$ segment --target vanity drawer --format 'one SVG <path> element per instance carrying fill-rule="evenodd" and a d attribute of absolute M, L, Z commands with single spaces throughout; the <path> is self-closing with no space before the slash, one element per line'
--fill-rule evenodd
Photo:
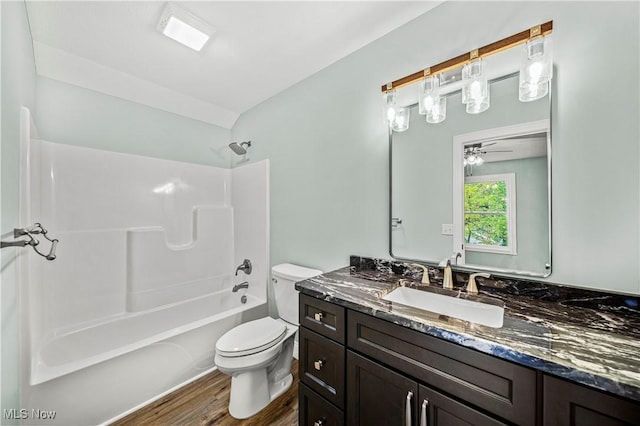
<path fill-rule="evenodd" d="M 299 295 L 299 318 L 300 326 L 305 327 L 342 344 L 345 342 L 345 308 L 302 294 Z"/>
<path fill-rule="evenodd" d="M 344 405 L 345 356 L 345 350 L 343 346 L 305 328 L 300 327 L 300 342 L 299 376 L 302 382 L 329 401 L 342 409 Z"/>
<path fill-rule="evenodd" d="M 534 425 L 536 421 L 536 374 L 534 370 L 475 351 L 395 324 L 353 311 L 349 311 L 347 328 L 348 347 L 354 349 L 390 366 L 398 369 L 418 380 L 509 421 L 522 425 Z"/>
<path fill-rule="evenodd" d="M 340 426 L 344 424 L 344 413 L 335 407 L 305 385 L 300 382 L 299 389 L 299 426 Z"/>

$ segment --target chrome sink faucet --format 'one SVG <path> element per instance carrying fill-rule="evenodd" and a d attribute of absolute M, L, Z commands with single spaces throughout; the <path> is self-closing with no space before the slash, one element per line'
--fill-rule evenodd
<path fill-rule="evenodd" d="M 248 259 L 244 259 L 243 263 L 237 267 L 235 271 L 235 275 L 237 276 L 239 271 L 243 271 L 247 275 L 251 274 L 252 270 L 252 265 L 250 260 Z"/>

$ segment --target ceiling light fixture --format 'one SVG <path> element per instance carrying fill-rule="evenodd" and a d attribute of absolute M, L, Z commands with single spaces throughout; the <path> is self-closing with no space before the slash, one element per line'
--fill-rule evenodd
<path fill-rule="evenodd" d="M 398 108 L 395 95 L 397 89 L 419 82 L 419 113 L 427 116 L 427 123 L 438 123 L 444 121 L 446 114 L 446 96 L 440 96 L 441 86 L 449 82 L 444 76 L 447 72 L 463 67 L 462 71 L 464 83 L 462 92 L 463 102 L 466 106 L 467 113 L 476 114 L 487 110 L 490 105 L 490 92 L 482 58 L 486 57 L 525 43 L 526 58 L 523 59 L 520 69 L 519 99 L 524 102 L 540 99 L 548 93 L 553 69 L 550 35 L 553 29 L 553 20 L 542 24 L 448 60 L 386 84 L 382 86 L 382 92 L 386 95 L 393 92 L 393 107 L 389 108 L 388 96 L 384 96 L 385 104 L 385 117 L 392 129 Z M 392 117 L 387 113 L 392 113 Z"/>
<path fill-rule="evenodd" d="M 164 9 L 158 24 L 158 30 L 168 37 L 196 51 L 200 51 L 215 32 L 215 28 L 189 12 L 172 3 L 167 3 Z"/>

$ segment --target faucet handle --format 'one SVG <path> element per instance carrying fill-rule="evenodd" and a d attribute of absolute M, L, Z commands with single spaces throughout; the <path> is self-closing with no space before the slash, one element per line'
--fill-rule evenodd
<path fill-rule="evenodd" d="M 490 278 L 491 275 L 488 273 L 474 273 L 469 275 L 469 281 L 466 289 L 467 293 L 473 294 L 477 294 L 478 292 L 477 286 L 476 283 L 475 278 L 478 277 Z"/>
<path fill-rule="evenodd" d="M 418 267 L 422 269 L 423 270 L 423 274 L 421 282 L 423 284 L 430 284 L 429 275 L 429 270 L 428 266 L 423 265 L 415 263 L 413 263 L 409 265 L 411 266 Z"/>

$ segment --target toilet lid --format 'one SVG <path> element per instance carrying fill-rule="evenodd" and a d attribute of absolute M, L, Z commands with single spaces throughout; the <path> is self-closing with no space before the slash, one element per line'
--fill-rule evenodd
<path fill-rule="evenodd" d="M 286 333 L 286 326 L 282 323 L 270 317 L 260 319 L 248 322 L 240 325 L 225 333 L 216 343 L 216 350 L 219 354 L 230 357 L 237 357 L 252 354 L 266 349 L 280 342 L 284 337 Z"/>

